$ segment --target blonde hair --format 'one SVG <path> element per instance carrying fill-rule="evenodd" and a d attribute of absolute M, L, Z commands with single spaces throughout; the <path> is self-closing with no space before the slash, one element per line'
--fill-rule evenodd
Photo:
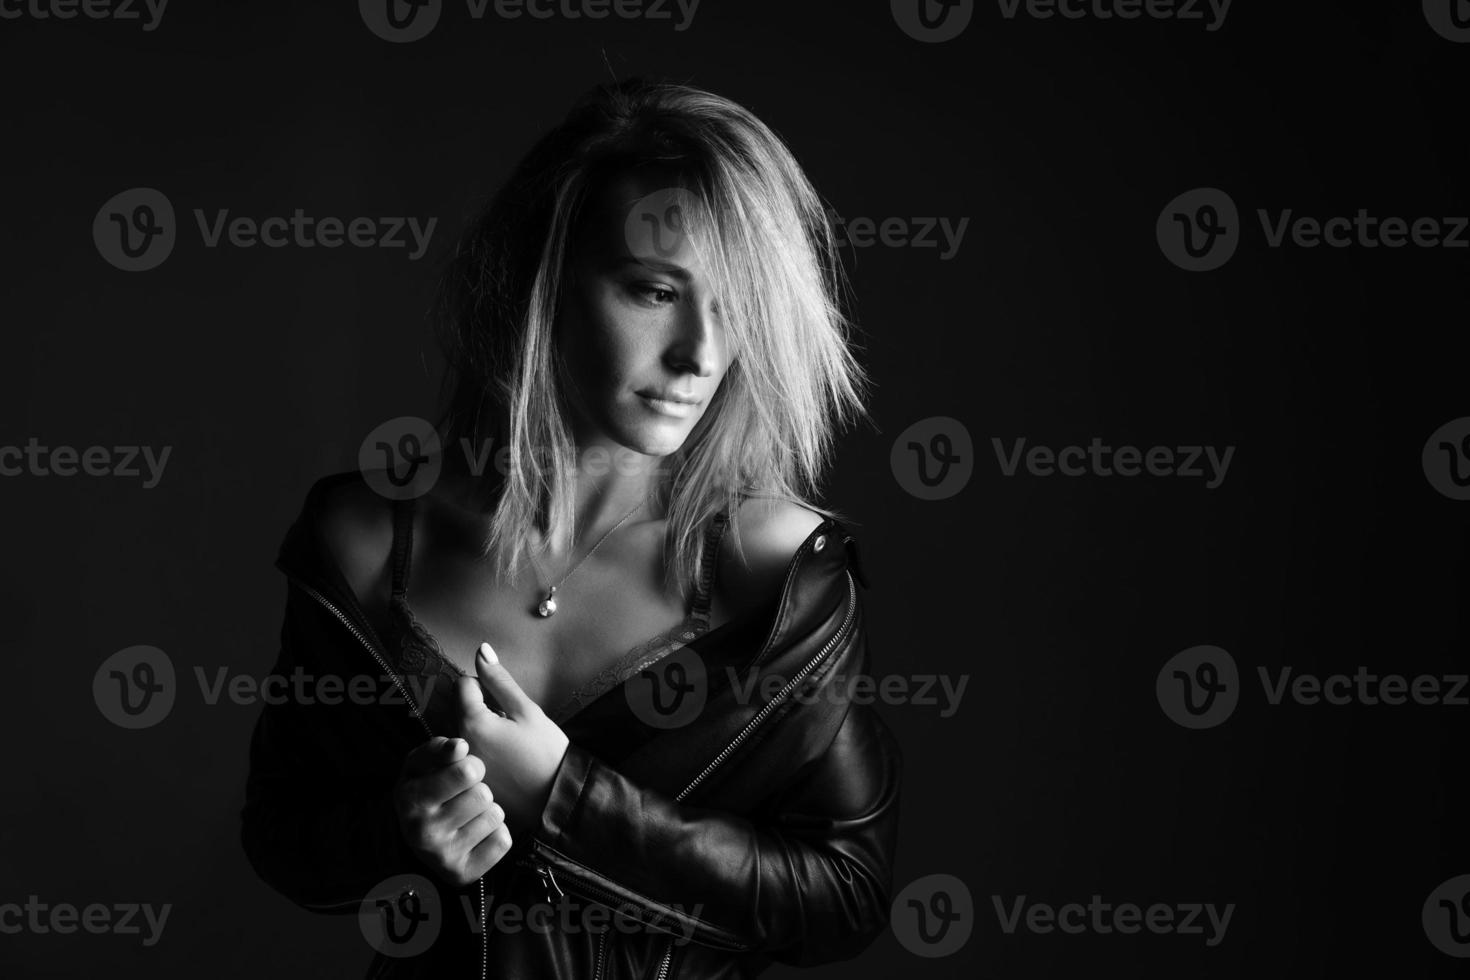
<path fill-rule="evenodd" d="M 664 564 L 683 596 L 697 578 L 706 520 L 726 508 L 739 555 L 738 506 L 747 495 L 785 499 L 837 520 L 841 514 L 813 503 L 839 429 L 865 414 L 868 377 L 851 352 L 852 323 L 843 310 L 849 296 L 828 211 L 789 150 L 768 126 L 735 102 L 687 85 L 635 79 L 598 87 L 581 99 L 561 124 L 540 139 L 461 239 L 442 280 L 436 305 L 446 359 L 445 408 L 438 425 L 446 446 L 462 439 L 508 447 L 509 462 L 482 551 L 503 561 L 512 582 L 535 527 L 550 540 L 570 545 L 575 529 L 570 469 L 576 459 L 554 330 L 575 234 L 594 194 L 617 176 L 651 165 L 673 176 L 685 207 L 684 226 L 710 270 L 730 344 L 730 365 L 707 409 L 681 448 L 666 459 L 655 489 L 668 514 Z"/>

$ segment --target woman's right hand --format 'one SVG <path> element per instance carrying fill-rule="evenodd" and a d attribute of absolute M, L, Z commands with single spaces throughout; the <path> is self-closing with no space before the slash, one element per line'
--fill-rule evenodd
<path fill-rule="evenodd" d="M 446 882 L 459 887 L 477 880 L 500 860 L 511 847 L 511 835 L 505 824 L 505 815 L 484 781 L 485 767 L 481 759 L 470 754 L 466 740 L 435 737 L 414 748 L 406 758 L 393 795 L 401 833 L 410 848 Z"/>

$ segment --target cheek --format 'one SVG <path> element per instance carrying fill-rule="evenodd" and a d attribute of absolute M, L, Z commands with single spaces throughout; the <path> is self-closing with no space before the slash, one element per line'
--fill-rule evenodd
<path fill-rule="evenodd" d="M 620 391 L 648 353 L 642 349 L 641 338 L 651 336 L 648 325 L 640 322 L 636 315 L 617 302 L 611 288 L 590 289 L 582 295 L 573 327 L 566 336 L 570 344 L 568 358 L 574 365 L 584 390 L 605 396 Z"/>

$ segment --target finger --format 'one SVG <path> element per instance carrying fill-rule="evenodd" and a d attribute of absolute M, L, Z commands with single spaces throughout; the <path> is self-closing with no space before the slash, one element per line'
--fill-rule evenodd
<path fill-rule="evenodd" d="M 463 758 L 468 752 L 468 743 L 461 739 L 436 736 L 416 747 L 405 757 L 403 772 L 404 778 L 413 779 L 438 770 Z"/>
<path fill-rule="evenodd" d="M 481 715 L 494 714 L 486 703 L 480 681 L 473 677 L 462 676 L 455 681 L 461 720 L 477 719 Z"/>
<path fill-rule="evenodd" d="M 476 867 L 487 867 L 492 866 L 510 850 L 512 842 L 510 831 L 506 826 L 502 825 L 473 847 L 470 852 L 470 862 Z"/>
<path fill-rule="evenodd" d="M 498 804 L 491 804 L 488 810 L 474 816 L 456 832 L 456 840 L 459 845 L 465 847 L 472 847 L 494 832 L 505 826 L 505 816 Z"/>
<path fill-rule="evenodd" d="M 435 817 L 451 830 L 458 830 L 476 818 L 499 806 L 494 802 L 494 798 L 487 784 L 480 782 L 466 789 L 441 805 Z"/>
<path fill-rule="evenodd" d="M 500 704 L 511 719 L 522 719 L 539 707 L 522 690 L 499 660 L 490 644 L 484 641 L 476 654 L 478 679 L 486 694 Z"/>
<path fill-rule="evenodd" d="M 471 755 L 465 757 L 438 770 L 409 782 L 405 788 L 405 795 L 414 807 L 421 809 L 437 809 L 483 780 L 485 773 L 484 763 L 479 757 Z"/>

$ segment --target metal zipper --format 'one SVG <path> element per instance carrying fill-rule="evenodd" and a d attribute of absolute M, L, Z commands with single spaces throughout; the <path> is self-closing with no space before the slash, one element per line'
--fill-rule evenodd
<path fill-rule="evenodd" d="M 665 951 L 655 976 L 655 980 L 667 980 L 669 972 L 673 950 L 673 940 L 671 937 L 666 943 Z"/>
<path fill-rule="evenodd" d="M 725 747 L 675 798 L 675 802 L 681 802 L 719 767 L 750 735 L 760 723 L 796 689 L 813 669 L 826 657 L 845 634 L 853 618 L 856 602 L 856 589 L 850 570 L 847 574 L 849 589 L 848 605 L 844 620 L 837 632 L 823 646 L 734 737 Z"/>
<path fill-rule="evenodd" d="M 320 604 L 345 626 L 390 678 L 424 731 L 432 738 L 434 733 L 424 718 L 421 710 L 399 678 L 373 644 L 350 619 L 318 591 L 294 577 L 287 578 Z M 486 926 L 486 906 L 484 884 L 484 875 L 478 879 L 480 931 L 482 951 L 480 980 L 486 980 L 488 972 L 488 936 Z M 343 908 L 356 903 L 334 907 Z"/>
<path fill-rule="evenodd" d="M 426 733 L 432 737 L 434 733 L 423 718 L 422 712 L 399 678 L 376 648 L 351 620 L 318 591 L 297 579 L 291 578 L 295 584 L 318 602 L 345 626 L 393 681 L 395 687 L 404 698 L 412 713 Z"/>
<path fill-rule="evenodd" d="M 604 931 L 599 938 L 596 955 L 595 967 L 593 976 L 593 980 L 601 980 L 605 964 L 606 950 L 609 935 L 609 931 Z"/>

